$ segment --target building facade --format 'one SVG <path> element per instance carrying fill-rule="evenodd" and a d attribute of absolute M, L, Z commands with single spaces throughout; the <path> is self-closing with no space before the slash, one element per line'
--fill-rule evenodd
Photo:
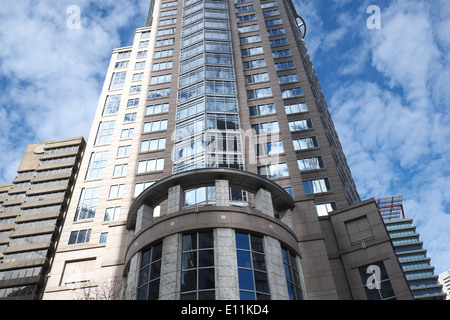
<path fill-rule="evenodd" d="M 99 297 L 107 294 L 118 299 L 160 299 L 164 300 L 223 299 L 412 299 L 411 293 L 374 200 L 360 200 L 304 42 L 303 23 L 290 0 L 255 1 L 245 0 L 156 0 L 151 3 L 146 27 L 137 29 L 132 46 L 114 50 L 65 223 L 45 291 L 44 299 L 82 299 L 88 292 Z"/>
<path fill-rule="evenodd" d="M 446 300 L 450 300 L 450 269 L 449 269 L 440 274 L 438 279 L 440 283 L 441 283 L 443 287 L 443 291 L 446 295 Z"/>
<path fill-rule="evenodd" d="M 51 266 L 61 230 L 70 201 L 80 162 L 84 152 L 85 144 L 84 138 L 78 138 L 49 141 L 41 143 L 30 144 L 27 148 L 17 172 L 18 174 L 11 184 L 0 186 L 0 300 L 9 300 L 13 299 L 34 300 L 42 298 L 48 272 Z"/>
<path fill-rule="evenodd" d="M 439 283 L 438 276 L 434 272 L 434 267 L 431 263 L 431 259 L 427 255 L 427 251 L 423 245 L 423 241 L 420 241 L 420 235 L 417 231 L 412 219 L 406 219 L 402 202 L 402 196 L 398 195 L 397 196 L 378 198 L 376 200 L 390 237 L 391 237 L 393 245 L 399 261 L 412 292 L 415 299 L 425 300 L 434 299 L 441 300 L 446 297 L 442 290 L 442 284 Z"/>

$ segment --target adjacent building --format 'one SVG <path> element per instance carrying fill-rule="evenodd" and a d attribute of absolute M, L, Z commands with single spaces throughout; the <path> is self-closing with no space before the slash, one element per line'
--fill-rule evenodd
<path fill-rule="evenodd" d="M 440 283 L 441 283 L 443 287 L 443 291 L 446 295 L 446 300 L 450 300 L 450 269 L 449 269 L 440 274 L 438 279 Z"/>
<path fill-rule="evenodd" d="M 443 286 L 438 282 L 438 275 L 434 274 L 434 267 L 431 263 L 431 259 L 427 255 L 427 250 L 424 248 L 423 243 L 420 239 L 420 235 L 413 224 L 413 220 L 405 217 L 402 201 L 403 196 L 397 195 L 397 196 L 378 198 L 376 200 L 387 229 L 390 236 L 399 261 L 412 292 L 415 299 L 427 300 L 432 299 L 442 300 L 445 296 L 442 290 Z"/>
<path fill-rule="evenodd" d="M 10 185 L 0 185 L 0 299 L 9 299 L 34 300 L 42 298 L 48 272 L 51 266 L 61 230 L 71 198 L 73 188 L 78 172 L 85 145 L 84 138 L 75 138 L 43 142 L 28 145 L 17 172 L 17 176 Z"/>

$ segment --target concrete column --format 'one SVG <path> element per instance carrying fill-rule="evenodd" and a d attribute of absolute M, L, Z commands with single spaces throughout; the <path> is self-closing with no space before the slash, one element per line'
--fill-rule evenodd
<path fill-rule="evenodd" d="M 264 236 L 264 241 L 265 259 L 266 261 L 271 298 L 273 300 L 289 300 L 287 285 L 282 255 L 281 246 L 278 240 L 268 236 Z"/>
<path fill-rule="evenodd" d="M 255 208 L 260 211 L 272 217 L 274 217 L 274 213 L 272 199 L 270 192 L 264 189 L 260 189 L 255 195 Z"/>
<path fill-rule="evenodd" d="M 162 255 L 161 271 L 160 284 L 160 300 L 177 300 L 179 296 L 179 291 L 178 284 L 179 280 L 178 276 L 178 246 L 179 248 L 178 234 L 174 234 L 165 238 L 163 242 Z"/>
<path fill-rule="evenodd" d="M 215 246 L 215 256 L 216 300 L 239 300 L 239 289 L 238 285 L 239 283 L 237 265 L 236 247 L 234 233 L 234 229 L 222 228 L 216 229 L 217 235 Z"/>
<path fill-rule="evenodd" d="M 229 185 L 228 180 L 217 180 L 216 179 L 215 184 L 216 205 L 217 206 L 230 206 L 230 205 Z"/>
<path fill-rule="evenodd" d="M 144 204 L 138 209 L 137 216 L 136 220 L 135 233 L 139 232 L 144 226 L 149 224 L 152 222 L 153 218 L 153 208 L 150 207 Z"/>
<path fill-rule="evenodd" d="M 138 278 L 139 272 L 138 267 L 139 269 L 139 259 L 140 255 L 139 253 L 132 257 L 132 258 L 130 262 L 130 265 L 128 273 L 126 279 L 124 297 L 125 300 L 136 300 L 137 296 L 136 297 Z"/>
<path fill-rule="evenodd" d="M 184 207 L 185 197 L 184 191 L 181 187 L 180 184 L 169 189 L 168 196 L 168 201 L 167 214 L 170 214 L 179 211 Z"/>
<path fill-rule="evenodd" d="M 287 225 L 290 229 L 294 231 L 294 226 L 293 222 L 292 211 L 289 209 L 287 209 L 287 210 L 280 213 L 279 214 L 280 220 Z"/>

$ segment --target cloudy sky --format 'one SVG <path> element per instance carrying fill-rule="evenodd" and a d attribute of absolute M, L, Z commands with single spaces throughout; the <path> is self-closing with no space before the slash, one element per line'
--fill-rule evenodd
<path fill-rule="evenodd" d="M 449 103 L 450 95 L 450 2 L 446 0 L 395 0 L 387 1 L 365 0 L 294 0 L 298 12 L 306 20 L 308 27 L 306 42 L 357 186 L 362 199 L 403 194 L 406 216 L 413 218 L 438 274 L 450 267 L 450 128 Z M 134 29 L 145 25 L 149 0 L 39 0 L 2 0 L 0 10 L 0 120 L 0 184 L 12 182 L 27 143 L 79 136 L 83 136 L 87 139 L 113 48 L 131 45 Z M 375 22 L 366 9 L 373 4 L 380 7 L 380 29 L 369 29 L 366 21 Z M 80 8 L 81 28 L 75 28 L 68 8 L 74 4 Z"/>

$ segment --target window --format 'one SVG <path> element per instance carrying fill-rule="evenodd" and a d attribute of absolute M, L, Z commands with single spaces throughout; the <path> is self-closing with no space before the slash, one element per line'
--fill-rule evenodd
<path fill-rule="evenodd" d="M 160 158 L 158 159 L 152 159 L 148 160 L 140 161 L 138 163 L 137 173 L 144 173 L 149 172 L 162 171 L 164 168 L 164 158 Z"/>
<path fill-rule="evenodd" d="M 275 66 L 277 71 L 285 70 L 295 68 L 295 65 L 293 61 L 288 61 L 284 62 L 276 63 Z"/>
<path fill-rule="evenodd" d="M 116 121 L 114 120 L 110 121 L 100 122 L 95 142 L 95 145 L 98 145 L 110 143 L 112 141 L 112 137 Z"/>
<path fill-rule="evenodd" d="M 308 110 L 307 104 L 305 103 L 294 103 L 296 104 L 285 105 L 285 108 L 286 114 L 291 114 L 303 112 L 307 112 Z"/>
<path fill-rule="evenodd" d="M 128 164 L 122 164 L 118 165 L 115 165 L 113 175 L 114 177 L 121 176 L 125 176 L 127 172 Z"/>
<path fill-rule="evenodd" d="M 163 104 L 159 104 L 147 106 L 146 111 L 146 116 L 151 115 L 163 113 L 167 113 L 169 110 L 169 103 L 161 103 Z"/>
<path fill-rule="evenodd" d="M 395 294 L 390 281 L 389 276 L 387 272 L 383 262 L 381 261 L 370 265 L 364 266 L 359 268 L 359 272 L 361 277 L 368 300 L 396 300 Z"/>
<path fill-rule="evenodd" d="M 156 71 L 170 69 L 172 68 L 173 62 L 171 61 L 168 61 L 164 62 L 154 63 L 152 67 L 152 71 Z"/>
<path fill-rule="evenodd" d="M 275 114 L 277 112 L 273 103 L 269 103 L 269 104 L 254 106 L 249 107 L 249 110 L 250 116 L 258 116 L 271 114 Z"/>
<path fill-rule="evenodd" d="M 296 82 L 300 81 L 299 78 L 298 74 L 288 74 L 290 75 L 286 75 L 278 76 L 278 78 L 279 84 L 283 84 Z"/>
<path fill-rule="evenodd" d="M 297 87 L 299 88 L 292 88 L 284 90 L 281 91 L 282 95 L 282 98 L 285 99 L 297 97 L 301 97 L 304 95 L 301 87 Z"/>
<path fill-rule="evenodd" d="M 250 90 L 247 90 L 247 99 L 255 99 L 268 97 L 272 97 L 272 92 L 270 87 L 266 87 L 268 88 L 262 88 Z"/>
<path fill-rule="evenodd" d="M 141 73 L 137 73 L 133 74 L 132 81 L 138 81 L 143 80 L 144 76 L 144 74 L 142 71 Z"/>
<path fill-rule="evenodd" d="M 169 97 L 170 95 L 170 88 L 162 88 L 160 89 L 150 90 L 148 95 L 148 99 L 153 99 L 165 97 Z"/>
<path fill-rule="evenodd" d="M 262 73 L 247 75 L 245 77 L 245 82 L 246 84 L 257 83 L 262 82 L 269 81 L 269 77 L 267 72 L 263 73 Z"/>
<path fill-rule="evenodd" d="M 175 42 L 175 38 L 170 38 L 166 39 L 156 40 L 155 47 L 165 46 L 169 45 L 173 45 Z"/>
<path fill-rule="evenodd" d="M 120 94 L 116 95 L 107 96 L 104 108 L 102 115 L 105 115 L 114 114 L 118 112 L 122 95 Z"/>
<path fill-rule="evenodd" d="M 236 233 L 236 249 L 238 269 L 239 288 L 240 298 L 242 300 L 270 300 L 270 292 L 264 252 L 263 238 L 248 234 Z"/>
<path fill-rule="evenodd" d="M 266 67 L 266 64 L 265 59 L 257 59 L 259 60 L 255 60 L 247 61 L 243 62 L 243 64 L 244 70 L 253 69 L 255 68 Z"/>
<path fill-rule="evenodd" d="M 135 185 L 134 194 L 133 196 L 135 197 L 138 197 L 142 192 L 156 182 L 154 181 L 149 181 L 147 182 L 136 183 Z"/>
<path fill-rule="evenodd" d="M 176 28 L 168 28 L 164 29 L 161 29 L 157 31 L 157 36 L 163 36 L 173 34 L 176 32 Z"/>
<path fill-rule="evenodd" d="M 290 300 L 303 300 L 303 296 L 300 279 L 300 274 L 296 259 L 296 256 L 286 249 L 282 248 L 282 253 L 285 273 L 289 297 Z"/>
<path fill-rule="evenodd" d="M 272 7 L 276 7 L 277 6 L 277 2 L 275 1 L 271 1 L 273 2 L 261 3 L 261 8 L 264 9 Z"/>
<path fill-rule="evenodd" d="M 293 121 L 289 122 L 289 127 L 291 132 L 300 131 L 311 129 L 313 128 L 312 122 L 311 119 L 304 119 L 306 120 L 301 120 Z"/>
<path fill-rule="evenodd" d="M 105 243 L 107 242 L 108 232 L 103 232 L 105 233 L 101 233 L 100 236 L 99 243 Z"/>
<path fill-rule="evenodd" d="M 254 9 L 254 5 L 248 5 L 246 6 L 236 7 L 235 9 L 235 13 L 245 12 L 249 11 L 253 11 Z"/>
<path fill-rule="evenodd" d="M 270 40 L 270 46 L 273 47 L 285 45 L 289 44 L 288 43 L 288 42 L 287 38 L 282 38 L 284 39 L 280 39 Z"/>
<path fill-rule="evenodd" d="M 151 31 L 145 31 L 141 33 L 141 38 L 149 38 L 151 34 Z"/>
<path fill-rule="evenodd" d="M 253 36 L 241 37 L 240 40 L 240 44 L 248 44 L 257 42 L 261 41 L 261 39 L 260 35 L 251 35 Z"/>
<path fill-rule="evenodd" d="M 136 119 L 137 113 L 127 113 L 126 115 L 125 113 L 124 119 L 124 123 L 132 122 L 136 121 Z"/>
<path fill-rule="evenodd" d="M 265 21 L 265 25 L 268 27 L 276 25 L 280 25 L 282 24 L 282 20 L 281 18 L 279 19 L 274 19 Z"/>
<path fill-rule="evenodd" d="M 306 195 L 322 193 L 331 191 L 331 185 L 328 178 L 324 178 L 322 179 L 312 180 L 303 182 L 303 185 L 305 192 Z"/>
<path fill-rule="evenodd" d="M 337 204 L 334 202 L 330 202 L 332 203 L 318 204 L 316 205 L 316 209 L 318 216 L 328 216 L 329 213 L 335 210 L 337 210 Z"/>
<path fill-rule="evenodd" d="M 255 154 L 258 156 L 269 156 L 284 153 L 284 148 L 282 140 L 277 142 L 269 142 L 261 144 L 256 144 L 255 147 Z"/>
<path fill-rule="evenodd" d="M 231 95 L 236 93 L 235 82 L 233 81 L 210 80 L 207 80 L 206 83 L 206 93 L 209 94 L 227 95 Z"/>
<path fill-rule="evenodd" d="M 155 51 L 154 56 L 155 59 L 162 58 L 170 57 L 174 55 L 173 54 L 174 50 L 172 49 L 166 49 L 168 50 Z"/>
<path fill-rule="evenodd" d="M 208 231 L 189 234 L 184 234 L 182 239 L 181 276 L 181 300 L 215 300 L 215 281 L 214 258 L 214 238 L 213 231 Z"/>
<path fill-rule="evenodd" d="M 128 61 L 124 61 L 116 62 L 115 67 L 116 68 L 123 68 L 128 67 L 129 61 L 127 60 Z"/>
<path fill-rule="evenodd" d="M 119 52 L 117 58 L 125 58 L 130 57 L 131 53 L 131 51 L 122 51 L 124 52 Z"/>
<path fill-rule="evenodd" d="M 145 40 L 147 41 L 140 41 L 139 46 L 139 48 L 148 47 L 149 43 L 149 40 Z"/>
<path fill-rule="evenodd" d="M 313 148 L 317 148 L 319 147 L 318 142 L 316 137 L 306 137 L 308 138 L 297 139 L 293 140 L 294 148 L 296 151 L 312 149 Z"/>
<path fill-rule="evenodd" d="M 161 4 L 161 8 L 165 8 L 174 6 L 178 6 L 178 1 L 168 1 L 170 2 L 165 2 Z"/>
<path fill-rule="evenodd" d="M 171 18 L 169 19 L 165 19 L 159 20 L 158 26 L 164 26 L 174 24 L 176 24 L 177 20 L 176 18 Z"/>
<path fill-rule="evenodd" d="M 244 33 L 254 31 L 258 31 L 259 29 L 259 28 L 257 24 L 254 24 L 250 25 L 242 26 L 238 27 L 238 33 Z"/>
<path fill-rule="evenodd" d="M 134 128 L 127 128 L 129 129 L 124 129 L 122 130 L 120 139 L 122 140 L 125 139 L 131 139 L 133 136 L 134 132 Z"/>
<path fill-rule="evenodd" d="M 276 133 L 280 131 L 279 126 L 277 121 L 272 121 L 274 122 L 270 122 L 264 123 L 254 124 L 251 126 L 253 130 L 253 133 L 257 135 L 261 134 L 265 134 Z"/>
<path fill-rule="evenodd" d="M 84 188 L 82 189 L 77 208 L 74 217 L 74 221 L 77 221 L 89 219 L 93 219 L 95 215 L 99 195 L 100 187 L 94 187 L 90 188 Z"/>
<path fill-rule="evenodd" d="M 136 99 L 129 99 L 127 104 L 127 108 L 137 107 L 139 104 L 139 100 L 140 102 L 139 98 L 134 98 Z"/>
<path fill-rule="evenodd" d="M 161 139 L 146 140 L 142 141 L 141 144 L 140 148 L 140 152 L 144 152 L 151 151 L 161 150 L 165 149 L 166 145 L 166 138 L 159 138 Z"/>
<path fill-rule="evenodd" d="M 103 177 L 105 168 L 106 166 L 108 155 L 108 151 L 103 151 L 101 152 L 91 153 L 91 158 L 89 163 L 87 173 L 85 179 L 94 179 Z"/>
<path fill-rule="evenodd" d="M 117 155 L 115 156 L 120 157 L 129 156 L 131 149 L 131 145 L 126 145 L 128 146 L 119 146 L 118 148 Z"/>
<path fill-rule="evenodd" d="M 278 9 L 273 10 L 265 11 L 263 13 L 264 18 L 265 17 L 269 17 L 279 15 L 280 13 Z"/>
<path fill-rule="evenodd" d="M 285 29 L 283 28 L 279 28 L 277 29 L 272 29 L 267 31 L 269 37 L 272 36 L 282 35 L 286 33 Z"/>
<path fill-rule="evenodd" d="M 185 192 L 185 206 L 187 207 L 195 205 L 213 203 L 215 203 L 216 198 L 215 197 L 215 187 L 202 187 L 195 189 L 189 190 Z"/>
<path fill-rule="evenodd" d="M 260 47 L 255 47 L 243 49 L 241 49 L 241 52 L 242 56 L 246 56 L 262 54 L 264 53 L 263 49 L 260 45 Z"/>
<path fill-rule="evenodd" d="M 160 284 L 161 267 L 162 257 L 162 243 L 154 245 L 149 249 L 142 253 L 142 257 L 140 265 L 139 275 L 139 279 L 137 293 L 137 300 L 156 300 L 159 298 Z"/>
<path fill-rule="evenodd" d="M 151 77 L 151 79 L 150 84 L 153 85 L 162 83 L 171 82 L 172 76 L 171 74 L 162 74 L 164 75 L 160 75 Z"/>
<path fill-rule="evenodd" d="M 126 71 L 122 71 L 124 72 L 119 72 L 113 73 L 112 78 L 109 89 L 111 90 L 123 88 L 125 81 L 127 73 Z"/>
<path fill-rule="evenodd" d="M 109 193 L 108 198 L 115 198 L 122 197 L 123 195 L 124 188 L 124 184 L 120 184 L 118 185 L 111 185 Z"/>
<path fill-rule="evenodd" d="M 206 124 L 206 128 L 207 130 L 211 129 L 226 130 L 238 130 L 239 128 L 239 119 L 238 115 L 234 114 L 224 114 L 208 113 L 207 115 Z"/>
<path fill-rule="evenodd" d="M 120 215 L 120 211 L 121 207 L 119 205 L 118 207 L 114 207 L 106 208 L 104 217 L 104 221 L 114 221 L 118 220 Z"/>
<path fill-rule="evenodd" d="M 173 10 L 169 10 L 161 11 L 160 16 L 162 17 L 172 15 L 176 15 L 177 13 L 177 9 L 171 9 Z"/>
<path fill-rule="evenodd" d="M 274 59 L 279 58 L 287 57 L 292 56 L 292 53 L 290 49 L 285 49 L 283 50 L 273 51 L 272 54 Z"/>
<path fill-rule="evenodd" d="M 166 120 L 159 120 L 155 121 L 149 122 L 144 123 L 144 127 L 143 132 L 145 133 L 159 131 L 163 130 L 167 130 L 167 125 L 168 121 Z"/>
<path fill-rule="evenodd" d="M 72 231 L 70 234 L 68 244 L 71 245 L 75 244 L 88 243 L 89 241 L 90 236 L 91 232 L 91 229 L 85 229 L 87 230 Z"/>
<path fill-rule="evenodd" d="M 289 173 L 288 168 L 286 163 L 281 163 L 277 164 L 272 164 L 268 165 L 260 166 L 257 167 L 258 174 L 266 178 L 270 179 L 289 176 Z"/>
<path fill-rule="evenodd" d="M 297 160 L 300 171 L 305 171 L 316 170 L 324 168 L 325 166 L 323 159 L 320 155 L 319 157 L 314 157 L 305 159 L 301 159 Z"/>
<path fill-rule="evenodd" d="M 236 18 L 237 22 L 237 23 L 249 21 L 253 21 L 256 20 L 256 14 L 252 14 L 248 15 L 240 16 Z"/>

